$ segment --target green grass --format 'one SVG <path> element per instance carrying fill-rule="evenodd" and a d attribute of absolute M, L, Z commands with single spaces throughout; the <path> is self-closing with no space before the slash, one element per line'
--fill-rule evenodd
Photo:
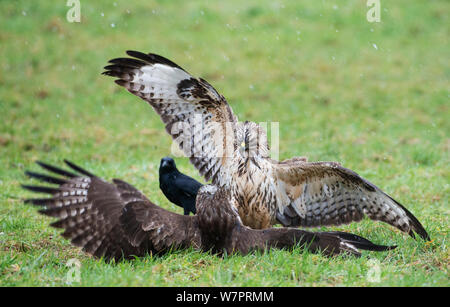
<path fill-rule="evenodd" d="M 66 286 L 67 260 L 77 258 L 81 263 L 81 282 L 73 285 L 238 286 L 449 286 L 449 152 L 450 148 L 449 75 L 449 1 L 381 1 L 381 23 L 367 23 L 365 1 L 304 1 L 300 3 L 265 1 L 222 1 L 214 5 L 199 1 L 94 1 L 81 0 L 82 23 L 67 23 L 65 1 L 0 1 L 0 8 L 0 277 L 0 286 Z M 169 203 L 159 190 L 157 170 L 160 158 L 170 154 L 171 141 L 158 117 L 146 104 L 114 84 L 111 79 L 100 75 L 107 60 L 123 55 L 129 49 L 158 53 L 171 59 L 192 73 L 208 80 L 226 97 L 240 119 L 258 122 L 273 121 L 280 123 L 280 159 L 306 154 L 310 160 L 335 160 L 358 172 L 404 204 L 424 225 L 433 240 L 429 243 L 414 240 L 385 224 L 368 220 L 334 228 L 359 234 L 378 243 L 399 245 L 396 250 L 383 253 L 366 253 L 359 259 L 349 257 L 327 258 L 297 249 L 231 256 L 222 258 L 192 250 L 172 252 L 162 257 L 149 257 L 111 265 L 94 259 L 73 247 L 48 225 L 51 219 L 39 215 L 33 207 L 23 205 L 21 199 L 32 195 L 21 190 L 19 184 L 29 180 L 23 175 L 24 169 L 36 169 L 35 159 L 61 164 L 63 158 L 71 159 L 106 179 L 121 178 L 141 189 L 151 200 L 165 208 L 181 213 L 181 209 Z M 380 263 L 380 282 L 370 282 L 367 278 L 373 258 Z M 177 158 L 180 170 L 201 180 L 186 158 Z"/>

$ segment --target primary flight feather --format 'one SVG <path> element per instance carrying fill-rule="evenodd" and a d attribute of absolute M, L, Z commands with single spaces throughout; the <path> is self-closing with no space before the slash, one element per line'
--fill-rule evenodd
<path fill-rule="evenodd" d="M 253 228 L 267 228 L 278 222 L 285 226 L 303 226 L 307 227 L 342 224 L 361 220 L 364 216 L 385 222 L 413 236 L 415 232 L 428 241 L 429 236 L 421 224 L 405 207 L 371 183 L 354 172 L 343 167 L 338 162 L 308 162 L 305 158 L 297 157 L 281 162 L 270 159 L 266 133 L 260 126 L 252 122 L 239 122 L 225 98 L 220 94 L 205 80 L 194 77 L 172 61 L 155 54 L 146 54 L 135 51 L 127 51 L 128 57 L 112 59 L 103 74 L 118 78 L 115 82 L 137 96 L 148 102 L 160 116 L 168 132 L 204 178 L 221 187 L 227 187 L 237 201 L 240 218 L 244 224 Z"/>

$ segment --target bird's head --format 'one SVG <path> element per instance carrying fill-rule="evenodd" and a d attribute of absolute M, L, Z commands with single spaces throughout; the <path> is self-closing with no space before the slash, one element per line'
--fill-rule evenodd
<path fill-rule="evenodd" d="M 196 199 L 196 204 L 197 212 L 204 212 L 210 210 L 215 210 L 211 207 L 217 207 L 218 203 L 217 202 L 218 200 L 227 198 L 226 191 L 222 191 L 219 187 L 209 184 L 207 185 L 203 185 L 198 191 Z"/>
<path fill-rule="evenodd" d="M 172 171 L 177 170 L 175 162 L 172 158 L 168 157 L 165 157 L 161 159 L 161 160 L 159 169 L 160 173 L 163 172 L 167 173 Z"/>
<path fill-rule="evenodd" d="M 269 148 L 267 142 L 267 135 L 264 129 L 260 126 L 255 123 L 248 121 L 238 126 L 237 131 L 237 138 L 238 152 L 239 156 L 246 160 L 257 157 L 268 157 Z"/>
<path fill-rule="evenodd" d="M 237 209 L 234 203 L 234 198 L 231 193 L 230 190 L 224 187 L 218 187 L 211 185 L 205 185 L 199 189 L 196 201 L 198 223 L 200 230 L 202 233 L 202 244 L 204 249 L 207 250 L 211 249 L 215 252 L 221 252 L 225 244 L 229 239 L 233 232 L 232 230 L 241 223 Z"/>
<path fill-rule="evenodd" d="M 198 194 L 205 198 L 206 199 L 210 199 L 214 197 L 219 188 L 217 186 L 213 185 L 203 185 L 199 190 Z"/>
<path fill-rule="evenodd" d="M 214 185 L 204 185 L 199 189 L 196 200 L 196 204 L 197 210 L 199 215 L 203 215 L 203 217 L 214 218 L 218 218 L 222 219 L 226 216 L 231 219 L 239 218 L 237 210 L 234 203 L 234 198 L 231 193 L 230 189 L 223 187 L 218 187 Z"/>

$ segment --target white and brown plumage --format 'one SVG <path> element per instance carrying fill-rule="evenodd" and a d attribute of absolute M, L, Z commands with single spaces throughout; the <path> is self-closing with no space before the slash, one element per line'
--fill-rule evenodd
<path fill-rule="evenodd" d="M 229 188 L 238 202 L 239 214 L 244 224 L 253 228 L 267 228 L 279 222 L 285 226 L 303 226 L 307 227 L 342 224 L 361 220 L 365 215 L 372 219 L 384 221 L 413 236 L 415 232 L 425 239 L 429 239 L 428 234 L 418 220 L 403 206 L 377 187 L 354 172 L 343 167 L 338 162 L 309 162 L 304 158 L 298 157 L 281 162 L 270 159 L 266 133 L 260 126 L 252 122 L 239 122 L 226 100 L 205 80 L 193 77 L 178 65 L 159 55 L 128 51 L 129 58 L 117 58 L 109 61 L 111 65 L 106 66 L 104 74 L 119 78 L 116 82 L 132 93 L 148 102 L 160 116 L 168 132 L 173 138 L 206 180 L 211 180 L 213 184 Z"/>
<path fill-rule="evenodd" d="M 269 248 L 288 248 L 300 245 L 314 252 L 322 251 L 326 255 L 345 253 L 360 256 L 359 250 L 385 251 L 396 247 L 377 245 L 361 237 L 349 233 L 335 232 L 322 232 L 314 233 L 292 228 L 276 228 L 265 230 L 255 230 L 242 225 L 235 207 L 235 202 L 229 190 L 210 185 L 204 186 L 200 189 L 196 202 L 197 212 L 195 216 L 180 215 L 166 210 L 154 204 L 133 186 L 117 178 L 110 183 L 70 162 L 65 162 L 73 169 L 69 171 L 41 162 L 37 163 L 52 174 L 45 174 L 26 171 L 27 175 L 40 181 L 57 186 L 45 186 L 23 185 L 23 187 L 34 192 L 50 194 L 52 198 L 36 198 L 25 201 L 41 207 L 40 213 L 59 219 L 52 226 L 64 229 L 63 236 L 87 252 L 95 256 L 118 260 L 144 256 L 148 254 L 159 254 L 174 249 L 193 248 L 216 253 L 239 253 L 246 254 L 254 250 L 263 250 Z"/>

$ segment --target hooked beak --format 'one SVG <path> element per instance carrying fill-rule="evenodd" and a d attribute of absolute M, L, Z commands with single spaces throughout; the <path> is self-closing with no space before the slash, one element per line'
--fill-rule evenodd
<path fill-rule="evenodd" d="M 240 145 L 240 151 L 242 155 L 244 152 L 248 152 L 249 148 L 248 143 L 247 145 L 245 141 L 243 141 Z"/>
<path fill-rule="evenodd" d="M 161 162 L 160 167 L 165 168 L 163 167 L 169 166 L 170 166 L 170 165 L 172 161 L 173 160 L 168 159 L 165 159 L 161 160 Z"/>

